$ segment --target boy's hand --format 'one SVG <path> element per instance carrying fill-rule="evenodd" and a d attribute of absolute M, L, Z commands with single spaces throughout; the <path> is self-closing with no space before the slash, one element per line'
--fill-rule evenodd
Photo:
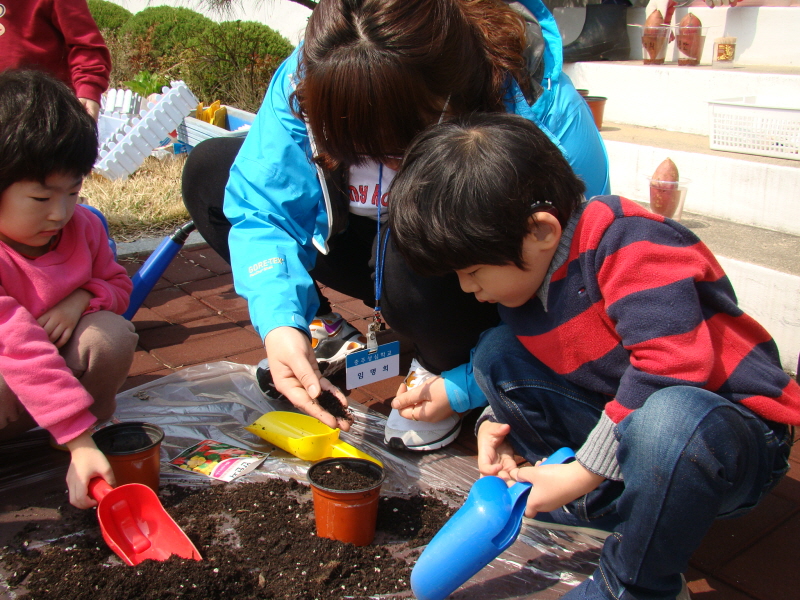
<path fill-rule="evenodd" d="M 339 389 L 322 376 L 308 337 L 296 328 L 284 326 L 276 328 L 268 333 L 264 341 L 274 385 L 293 405 L 307 414 L 318 419 L 330 427 L 348 431 L 351 423 L 344 419 L 337 419 L 325 410 L 313 399 L 318 397 L 322 389 L 330 391 L 347 407 L 347 400 Z"/>
<path fill-rule="evenodd" d="M 518 481 L 526 481 L 534 484 L 528 497 L 525 516 L 532 518 L 539 512 L 550 512 L 586 494 L 595 489 L 604 481 L 603 477 L 585 469 L 579 462 L 575 461 L 567 464 L 552 464 L 530 467 L 525 467 L 513 470 L 511 476 Z"/>
<path fill-rule="evenodd" d="M 88 306 L 93 294 L 83 289 L 77 289 L 52 308 L 40 316 L 37 321 L 44 329 L 48 335 L 51 342 L 58 348 L 63 347 L 69 340 L 81 316 Z"/>
<path fill-rule="evenodd" d="M 512 473 L 518 470 L 511 444 L 506 441 L 506 437 L 510 431 L 510 425 L 502 424 L 484 420 L 479 429 L 477 438 L 478 454 L 478 467 L 482 476 L 493 475 L 501 478 L 508 482 L 513 480 Z"/>
<path fill-rule="evenodd" d="M 113 487 L 116 483 L 112 469 L 107 459 L 94 443 L 88 431 L 66 443 L 71 453 L 71 460 L 66 479 L 68 487 L 70 504 L 81 509 L 89 508 L 97 505 L 97 501 L 88 495 L 88 484 L 91 479 L 98 476 L 104 479 Z"/>
<path fill-rule="evenodd" d="M 419 421 L 438 422 L 454 414 L 447 397 L 444 380 L 440 376 L 436 376 L 415 387 L 409 391 L 405 383 L 401 383 L 392 402 L 392 408 L 398 409 L 402 417 Z"/>

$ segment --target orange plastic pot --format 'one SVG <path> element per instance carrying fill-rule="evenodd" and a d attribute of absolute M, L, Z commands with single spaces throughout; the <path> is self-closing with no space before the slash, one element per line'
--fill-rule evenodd
<path fill-rule="evenodd" d="M 164 436 L 163 430 L 156 425 L 142 422 L 126 422 L 111 425 L 96 431 L 92 436 L 95 443 L 107 458 L 114 472 L 117 486 L 133 483 L 139 483 L 147 486 L 157 493 L 160 480 L 160 446 Z"/>
<path fill-rule="evenodd" d="M 371 461 L 355 458 L 330 458 L 318 462 L 310 467 L 307 474 L 312 490 L 316 527 L 318 536 L 362 546 L 370 544 L 374 540 L 377 517 L 380 488 L 386 476 L 382 467 Z M 355 490 L 339 490 L 324 486 L 318 482 L 320 476 L 331 468 L 338 465 L 348 467 L 374 479 L 375 483 L 367 488 Z"/>
<path fill-rule="evenodd" d="M 588 96 L 584 98 L 588 104 L 592 113 L 594 121 L 599 131 L 602 127 L 604 110 L 607 99 L 606 97 L 592 96 Z"/>

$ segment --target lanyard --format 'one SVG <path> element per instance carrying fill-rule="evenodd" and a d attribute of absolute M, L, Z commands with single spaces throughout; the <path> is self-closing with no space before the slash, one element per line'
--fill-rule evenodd
<path fill-rule="evenodd" d="M 375 275 L 375 304 L 372 324 L 368 326 L 367 345 L 370 352 L 376 352 L 378 347 L 376 333 L 382 329 L 382 317 L 380 307 L 380 301 L 382 290 L 382 285 L 387 244 L 390 235 L 390 229 L 387 228 L 384 240 L 381 239 L 381 221 L 383 164 L 379 162 L 378 201 L 376 258 Z"/>

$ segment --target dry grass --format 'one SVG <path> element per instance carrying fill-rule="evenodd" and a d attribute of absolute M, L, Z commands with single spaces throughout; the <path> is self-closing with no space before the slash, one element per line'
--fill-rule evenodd
<path fill-rule="evenodd" d="M 87 203 L 100 209 L 108 219 L 111 236 L 118 242 L 129 242 L 148 237 L 161 237 L 189 219 L 181 197 L 180 181 L 185 155 L 163 160 L 150 157 L 129 179 L 112 181 L 94 173 L 85 180 L 82 193 Z"/>

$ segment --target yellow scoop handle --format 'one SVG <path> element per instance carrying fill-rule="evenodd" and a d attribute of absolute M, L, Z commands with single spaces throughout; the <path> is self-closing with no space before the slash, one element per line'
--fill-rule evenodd
<path fill-rule="evenodd" d="M 304 460 L 315 461 L 331 457 L 351 457 L 367 459 L 382 466 L 381 462 L 347 443 L 339 441 L 339 429 L 334 429 L 307 415 L 282 411 L 272 411 L 263 415 L 245 429 L 278 447 Z"/>

